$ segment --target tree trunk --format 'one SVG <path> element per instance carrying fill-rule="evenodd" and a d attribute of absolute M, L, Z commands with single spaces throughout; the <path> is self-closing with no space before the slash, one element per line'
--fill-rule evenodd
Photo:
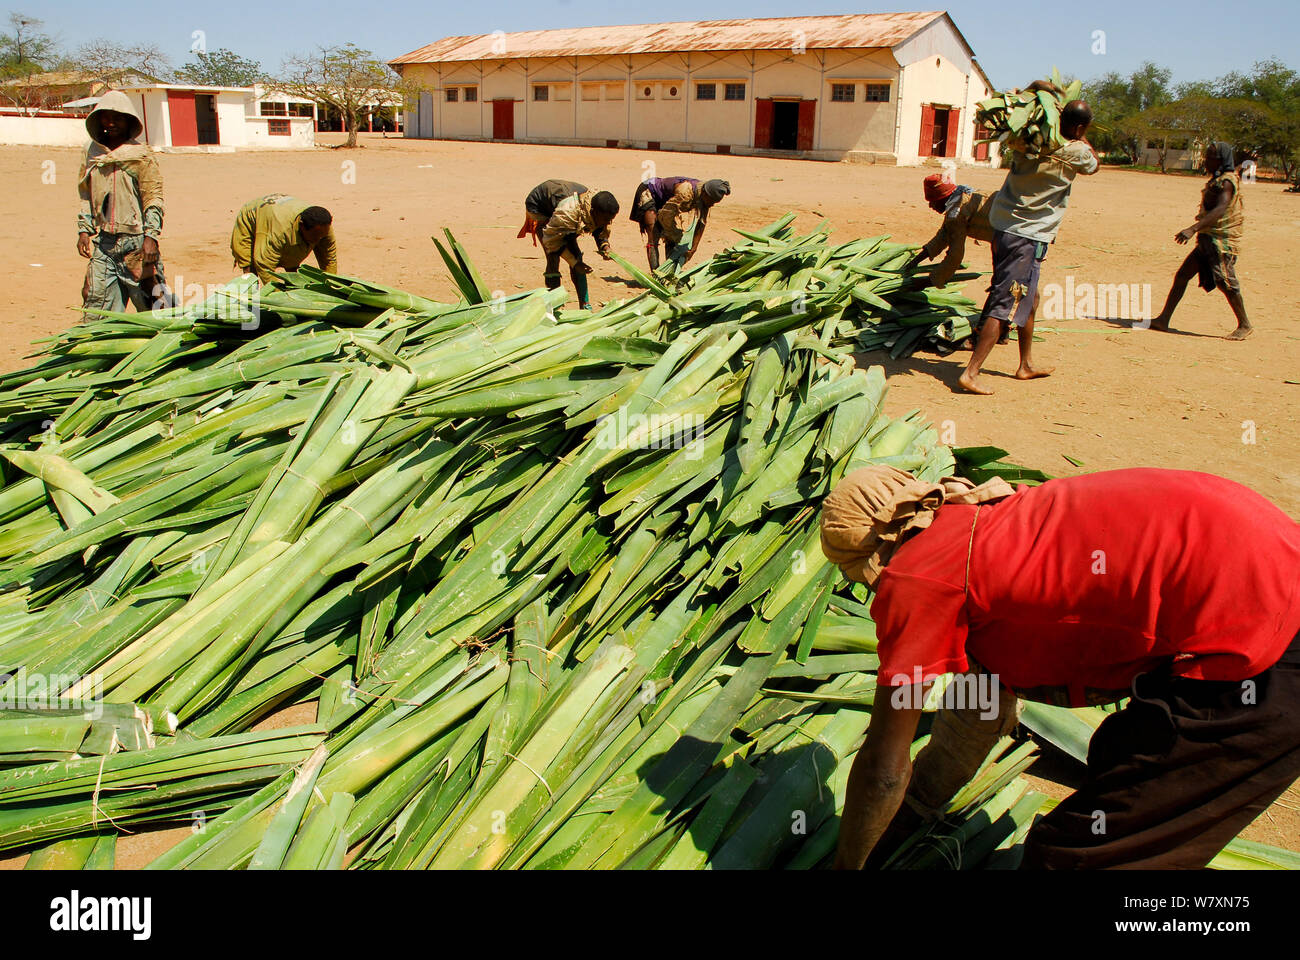
<path fill-rule="evenodd" d="M 345 146 L 347 148 L 355 148 L 357 144 L 358 121 L 356 111 L 348 111 L 346 123 L 348 136 Z"/>

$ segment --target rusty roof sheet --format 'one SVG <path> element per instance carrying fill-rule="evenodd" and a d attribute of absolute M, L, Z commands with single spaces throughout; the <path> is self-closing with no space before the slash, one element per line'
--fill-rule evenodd
<path fill-rule="evenodd" d="M 389 61 L 395 67 L 411 64 L 576 56 L 601 56 L 695 51 L 772 50 L 789 48 L 798 40 L 808 49 L 892 48 L 944 15 L 943 11 L 702 21 L 528 31 L 445 38 Z"/>

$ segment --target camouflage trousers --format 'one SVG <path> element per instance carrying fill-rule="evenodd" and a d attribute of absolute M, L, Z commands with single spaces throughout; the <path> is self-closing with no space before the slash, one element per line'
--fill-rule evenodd
<path fill-rule="evenodd" d="M 87 268 L 82 292 L 83 307 L 119 312 L 124 311 L 128 302 L 141 312 L 174 306 L 174 299 L 166 285 L 162 260 L 153 265 L 152 274 L 139 276 L 143 271 L 141 253 L 144 239 L 142 235 L 100 233 L 92 242 L 92 255 Z"/>

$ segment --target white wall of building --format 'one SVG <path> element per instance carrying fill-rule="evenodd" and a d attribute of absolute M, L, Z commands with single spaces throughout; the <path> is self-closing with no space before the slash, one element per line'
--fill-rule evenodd
<path fill-rule="evenodd" d="M 974 119 L 975 105 L 992 94 L 975 63 L 958 35 L 945 17 L 932 22 L 907 41 L 895 48 L 893 53 L 901 67 L 902 81 L 897 146 L 898 164 L 916 164 L 922 161 L 919 151 L 923 107 L 929 105 L 960 110 L 955 161 L 972 162 L 974 154 L 975 132 Z M 996 159 L 996 149 L 990 153 Z"/>
<path fill-rule="evenodd" d="M 315 146 L 315 127 L 313 118 L 303 117 L 289 117 L 290 135 L 270 135 L 269 130 L 268 118 L 245 116 L 242 121 L 244 128 L 244 146 L 248 148 L 269 149 L 306 149 Z"/>
<path fill-rule="evenodd" d="M 431 91 L 407 117 L 406 136 L 458 139 L 492 139 L 494 99 L 513 101 L 514 140 L 641 147 L 657 142 L 662 149 L 746 152 L 754 150 L 757 99 L 816 101 L 812 156 L 824 159 L 850 158 L 917 163 L 922 105 L 944 105 L 960 111 L 956 160 L 973 161 L 975 104 L 991 94 L 979 69 L 951 22 L 941 17 L 893 51 L 881 49 L 734 52 L 721 54 L 684 52 L 622 56 L 592 56 L 406 65 L 403 77 Z M 852 83 L 855 88 L 854 102 L 831 101 L 834 83 Z M 867 101 L 868 84 L 889 84 L 888 102 Z M 724 94 L 726 83 L 744 83 L 744 101 L 727 101 Z M 715 84 L 715 100 L 699 100 L 697 87 L 702 82 Z M 476 85 L 478 101 L 465 103 L 463 87 Z M 548 85 L 547 100 L 535 100 L 534 87 Z M 460 88 L 456 102 L 447 102 L 448 88 Z"/>
<path fill-rule="evenodd" d="M 233 91 L 224 91 L 214 95 L 218 126 L 219 144 L 225 146 L 241 147 L 247 144 L 246 106 L 247 94 Z"/>
<path fill-rule="evenodd" d="M 10 145 L 65 146 L 85 147 L 90 142 L 84 118 L 43 117 L 32 117 L 9 114 L 0 114 L 0 144 Z"/>

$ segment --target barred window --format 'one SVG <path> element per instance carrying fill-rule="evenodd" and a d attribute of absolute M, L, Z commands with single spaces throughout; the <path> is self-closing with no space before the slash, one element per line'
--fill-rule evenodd
<path fill-rule="evenodd" d="M 459 89 L 455 87 L 450 87 L 445 90 L 445 96 L 446 102 L 452 103 L 454 102 L 458 102 L 459 96 Z"/>
<path fill-rule="evenodd" d="M 268 119 L 268 134 L 277 136 L 281 135 L 288 136 L 291 134 L 289 119 Z"/>
<path fill-rule="evenodd" d="M 477 87 L 474 86 L 464 87 L 464 102 L 477 102 L 478 98 L 478 94 Z"/>
<path fill-rule="evenodd" d="M 831 86 L 831 100 L 834 102 L 855 102 L 856 98 L 856 85 L 851 83 L 833 83 Z"/>
<path fill-rule="evenodd" d="M 712 101 L 716 100 L 716 83 L 696 83 L 696 99 L 700 101 Z"/>
<path fill-rule="evenodd" d="M 261 116 L 278 116 L 282 117 L 288 115 L 288 104 L 284 102 L 263 101 L 261 105 Z"/>
<path fill-rule="evenodd" d="M 730 101 L 745 101 L 746 83 L 727 83 L 725 86 L 725 100 Z"/>
<path fill-rule="evenodd" d="M 890 84 L 867 84 L 865 91 L 865 100 L 868 102 L 890 102 Z"/>
<path fill-rule="evenodd" d="M 549 101 L 549 87 L 545 85 L 535 85 L 533 88 L 533 98 L 534 102 L 545 102 Z"/>

